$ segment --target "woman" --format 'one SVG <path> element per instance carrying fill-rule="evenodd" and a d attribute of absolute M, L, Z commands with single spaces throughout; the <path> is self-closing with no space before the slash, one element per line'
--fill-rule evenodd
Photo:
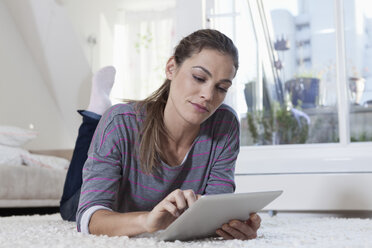
<path fill-rule="evenodd" d="M 182 39 L 176 48 L 174 54 L 168 61 L 165 69 L 167 79 L 159 89 L 145 100 L 116 105 L 105 111 L 95 131 L 84 167 L 81 190 L 64 198 L 61 210 L 62 216 L 67 216 L 66 211 L 72 213 L 79 196 L 78 210 L 76 216 L 78 230 L 85 233 L 132 236 L 147 232 L 153 232 L 165 228 L 177 218 L 186 208 L 190 206 L 203 194 L 234 193 L 234 168 L 239 149 L 239 123 L 234 111 L 222 103 L 238 68 L 238 54 L 236 48 L 230 39 L 218 31 L 206 29 L 197 31 Z M 260 224 L 260 217 L 253 213 L 246 222 L 233 220 L 219 228 L 216 233 L 226 239 L 246 239 L 255 238 Z"/>

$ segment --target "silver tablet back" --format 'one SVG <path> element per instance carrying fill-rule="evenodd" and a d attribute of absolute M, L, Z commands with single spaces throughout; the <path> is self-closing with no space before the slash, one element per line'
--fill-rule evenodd
<path fill-rule="evenodd" d="M 166 229 L 158 233 L 157 238 L 161 240 L 185 240 L 216 236 L 215 231 L 223 225 L 233 219 L 244 220 L 249 218 L 250 213 L 259 211 L 280 195 L 284 191 L 268 191 L 264 192 L 243 193 L 229 194 L 210 195 L 204 196 L 188 209 L 179 217 Z"/>

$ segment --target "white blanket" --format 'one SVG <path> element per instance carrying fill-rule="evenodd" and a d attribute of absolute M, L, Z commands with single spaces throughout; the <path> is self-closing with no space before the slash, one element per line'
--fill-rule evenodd
<path fill-rule="evenodd" d="M 41 216 L 36 215 L 32 216 L 27 216 L 5 217 L 0 218 L 0 247 L 36 247 L 40 248 L 45 247 L 103 247 L 107 248 L 132 247 L 138 248 L 161 247 L 186 247 L 202 247 L 206 248 L 211 247 L 252 247 L 256 248 L 263 247 L 335 247 L 372 247 L 372 219 L 354 219 L 323 217 L 317 217 L 294 215 L 279 215 L 274 217 L 270 217 L 263 213 L 261 216 L 263 220 L 257 239 L 248 241 L 244 241 L 234 240 L 228 241 L 213 239 L 207 239 L 188 242 L 165 242 L 150 238 L 109 237 L 105 236 L 84 235 L 76 231 L 75 223 L 67 222 L 63 221 L 58 214 Z"/>

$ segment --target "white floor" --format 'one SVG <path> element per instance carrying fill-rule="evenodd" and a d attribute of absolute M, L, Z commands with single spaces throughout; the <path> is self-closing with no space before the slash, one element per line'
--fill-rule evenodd
<path fill-rule="evenodd" d="M 0 218 L 0 247 L 7 247 L 106 247 L 104 248 L 115 247 L 178 247 L 256 247 L 364 247 L 372 247 L 372 219 L 326 217 L 322 214 L 317 213 L 307 214 L 301 213 L 297 214 L 279 213 L 277 216 L 271 217 L 266 213 L 261 213 L 262 220 L 262 225 L 257 239 L 248 241 L 225 241 L 213 239 L 207 239 L 189 242 L 168 242 L 158 241 L 153 238 L 139 238 L 96 236 L 90 235 L 83 235 L 77 232 L 75 223 L 62 221 L 59 214 L 39 216 L 27 216 L 5 217 Z"/>

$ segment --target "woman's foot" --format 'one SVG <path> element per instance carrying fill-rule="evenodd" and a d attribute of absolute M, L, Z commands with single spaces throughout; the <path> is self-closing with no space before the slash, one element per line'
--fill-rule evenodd
<path fill-rule="evenodd" d="M 93 75 L 92 84 L 92 88 L 91 92 L 90 101 L 87 110 L 95 113 L 101 115 L 112 105 L 111 101 L 109 97 L 112 88 L 114 83 L 116 71 L 113 66 L 107 66 L 102 68 Z"/>

